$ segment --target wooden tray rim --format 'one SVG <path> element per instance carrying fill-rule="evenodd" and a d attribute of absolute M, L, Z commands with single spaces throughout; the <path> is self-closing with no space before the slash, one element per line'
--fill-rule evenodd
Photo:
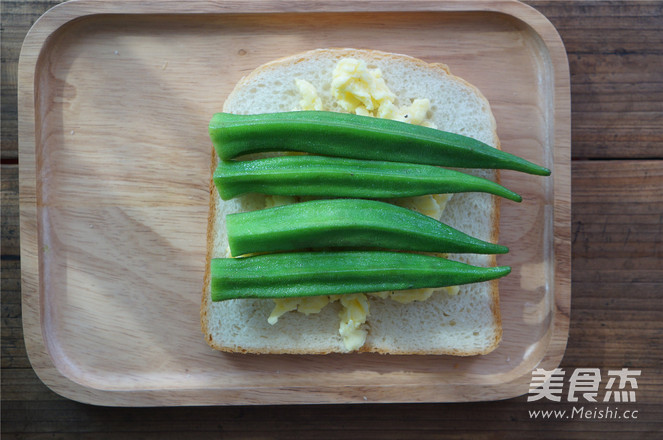
<path fill-rule="evenodd" d="M 554 310 L 547 350 L 538 367 L 550 370 L 560 364 L 567 344 L 571 301 L 571 265 L 570 79 L 567 56 L 561 38 L 552 24 L 538 11 L 515 0 L 441 0 L 390 1 L 350 0 L 315 1 L 297 0 L 289 2 L 258 0 L 247 2 L 229 0 L 180 2 L 175 0 L 160 0 L 108 2 L 101 0 L 71 0 L 54 7 L 41 16 L 27 34 L 20 54 L 18 79 L 19 125 L 19 192 L 21 248 L 22 313 L 26 351 L 36 374 L 52 390 L 65 397 L 90 404 L 116 406 L 229 405 L 257 403 L 256 395 L 260 395 L 260 404 L 431 402 L 436 390 L 453 388 L 461 401 L 497 400 L 520 396 L 524 382 L 528 385 L 531 378 L 528 374 L 508 382 L 486 386 L 437 384 L 413 385 L 387 385 L 389 398 L 367 399 L 372 390 L 349 386 L 347 393 L 334 388 L 317 387 L 262 387 L 258 389 L 229 387 L 201 390 L 176 389 L 121 391 L 93 389 L 77 383 L 60 373 L 54 364 L 42 333 L 43 302 L 40 297 L 40 265 L 37 239 L 38 229 L 36 196 L 36 95 L 35 72 L 42 50 L 50 37 L 69 22 L 94 15 L 115 14 L 188 14 L 275 13 L 418 12 L 493 12 L 511 16 L 527 24 L 543 41 L 553 59 L 566 61 L 553 64 L 554 78 L 554 144 L 553 158 L 554 186 L 553 226 L 554 250 Z"/>

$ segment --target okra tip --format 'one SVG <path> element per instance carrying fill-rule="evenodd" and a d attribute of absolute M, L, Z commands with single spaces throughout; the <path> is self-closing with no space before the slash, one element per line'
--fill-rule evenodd
<path fill-rule="evenodd" d="M 490 269 L 491 276 L 487 279 L 496 279 L 504 277 L 510 274 L 512 270 L 510 266 L 497 266 Z"/>
<path fill-rule="evenodd" d="M 519 203 L 522 202 L 522 196 L 515 192 L 499 184 L 493 182 L 488 180 L 484 188 L 479 189 L 479 191 L 483 191 L 491 193 Z"/>
<path fill-rule="evenodd" d="M 504 197 L 508 199 L 519 203 L 523 201 L 522 196 L 514 192 L 509 190 L 507 194 L 506 192 L 504 195 Z"/>
<path fill-rule="evenodd" d="M 491 247 L 492 253 L 497 254 L 506 254 L 509 252 L 509 248 L 506 246 L 497 244 L 493 244 Z"/>
<path fill-rule="evenodd" d="M 502 274 L 506 275 L 510 274 L 512 269 L 511 268 L 510 266 L 498 266 L 497 269 L 499 269 Z"/>
<path fill-rule="evenodd" d="M 551 174 L 551 170 L 545 167 L 536 165 L 531 171 L 531 173 L 535 175 L 546 176 L 550 176 Z"/>

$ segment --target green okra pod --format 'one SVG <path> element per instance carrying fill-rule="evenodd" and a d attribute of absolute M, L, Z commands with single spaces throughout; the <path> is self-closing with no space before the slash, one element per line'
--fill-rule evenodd
<path fill-rule="evenodd" d="M 325 111 L 297 111 L 292 112 L 239 115 L 227 113 L 216 113 L 209 124 L 209 133 L 218 156 L 224 161 L 244 154 L 273 151 L 298 151 L 321 155 L 415 163 L 452 167 L 473 168 L 509 169 L 537 175 L 550 175 L 550 170 L 512 154 L 505 152 L 472 138 L 427 127 L 386 119 Z"/>
<path fill-rule="evenodd" d="M 443 193 L 474 192 L 484 192 L 504 197 L 518 202 L 522 200 L 521 196 L 490 180 L 481 178 L 457 171 L 429 165 L 305 155 L 285 156 L 246 161 L 221 161 L 214 173 L 214 182 L 222 199 L 227 200 L 245 193 L 257 193 L 273 195 L 333 197 L 372 198 L 394 198 Z"/>
<path fill-rule="evenodd" d="M 304 252 L 268 254 L 243 258 L 223 258 L 211 260 L 211 295 L 213 301 L 246 298 L 280 298 L 357 293 L 451 286 L 493 280 L 507 275 L 511 270 L 509 266 L 491 267 L 478 267 L 438 257 L 411 253 L 374 251 L 355 251 L 351 252 Z"/>
<path fill-rule="evenodd" d="M 226 215 L 226 227 L 231 255 L 238 256 L 247 254 L 322 248 L 374 248 L 416 251 L 491 254 L 500 254 L 508 252 L 508 247 L 479 240 L 421 213 L 380 201 L 357 199 L 332 199 L 311 201 L 248 212 Z"/>

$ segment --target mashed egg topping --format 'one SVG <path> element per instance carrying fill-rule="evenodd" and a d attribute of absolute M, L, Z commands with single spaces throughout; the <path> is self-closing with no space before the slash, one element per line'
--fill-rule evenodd
<path fill-rule="evenodd" d="M 399 105 L 396 95 L 388 87 L 379 68 L 369 68 L 364 61 L 352 58 L 345 58 L 338 62 L 332 74 L 330 91 L 331 101 L 343 111 L 360 115 L 383 118 L 436 128 L 429 118 L 430 100 L 425 98 L 415 99 L 408 105 Z M 345 348 L 349 351 L 357 350 L 364 345 L 368 332 L 366 321 L 370 313 L 369 296 L 393 300 L 403 304 L 415 301 L 426 301 L 437 289 L 414 289 L 401 291 L 351 294 L 343 295 L 277 299 L 268 320 L 269 324 L 276 324 L 281 316 L 289 312 L 295 311 L 306 314 L 318 313 L 329 304 L 338 303 L 340 307 L 339 316 L 340 322 L 339 329 Z M 390 202 L 417 211 L 439 220 L 451 196 L 450 194 L 436 194 L 392 200 Z M 300 94 L 299 106 L 296 110 L 332 110 L 325 107 L 324 102 L 315 86 L 305 79 L 298 78 L 293 81 Z M 297 202 L 295 197 L 268 196 L 265 201 L 266 207 L 270 207 Z M 460 288 L 454 286 L 438 289 L 454 296 Z"/>

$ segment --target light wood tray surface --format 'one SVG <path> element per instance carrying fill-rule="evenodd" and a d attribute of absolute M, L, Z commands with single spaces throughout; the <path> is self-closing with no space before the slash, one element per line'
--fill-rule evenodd
<path fill-rule="evenodd" d="M 19 67 L 19 123 L 21 246 L 23 319 L 27 351 L 36 373 L 54 391 L 76 400 L 103 405 L 171 405 L 467 401 L 503 399 L 527 393 L 533 369 L 557 367 L 566 346 L 570 308 L 570 112 L 568 60 L 560 39 L 552 25 L 534 9 L 514 1 L 313 2 L 235 1 L 199 2 L 109 2 L 85 0 L 65 3 L 47 12 L 33 27 L 24 42 Z M 502 184 L 524 195 L 523 204 L 502 202 L 500 242 L 512 249 L 497 262 L 513 266 L 512 274 L 500 282 L 504 339 L 497 351 L 481 357 L 352 355 L 306 356 L 261 356 L 221 354 L 210 349 L 203 339 L 198 320 L 206 250 L 210 145 L 206 126 L 237 81 L 261 63 L 302 51 L 327 47 L 358 47 L 401 53 L 448 65 L 452 71 L 478 87 L 492 104 L 503 149 L 554 169 L 549 179 L 503 171 Z"/>

